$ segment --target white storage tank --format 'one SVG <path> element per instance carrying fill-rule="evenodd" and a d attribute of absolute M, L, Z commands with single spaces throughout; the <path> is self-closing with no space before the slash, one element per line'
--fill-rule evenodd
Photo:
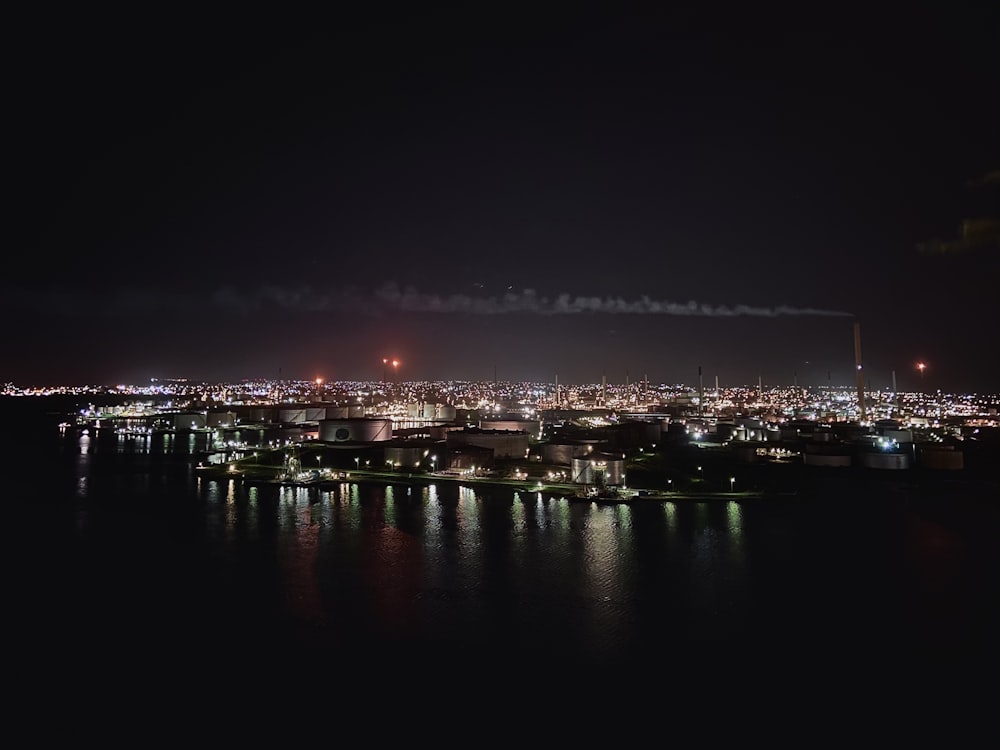
<path fill-rule="evenodd" d="M 601 486 L 622 486 L 625 482 L 625 462 L 620 454 L 611 454 L 600 452 L 595 452 L 585 456 L 577 457 L 572 459 L 571 475 L 573 483 Z"/>
<path fill-rule="evenodd" d="M 456 410 L 454 406 L 445 404 L 426 402 L 416 402 L 407 405 L 407 417 L 411 420 L 450 421 L 456 419 Z"/>
<path fill-rule="evenodd" d="M 392 439 L 392 423 L 390 419 L 326 419 L 319 422 L 319 440 L 327 442 L 369 442 L 386 441 Z"/>

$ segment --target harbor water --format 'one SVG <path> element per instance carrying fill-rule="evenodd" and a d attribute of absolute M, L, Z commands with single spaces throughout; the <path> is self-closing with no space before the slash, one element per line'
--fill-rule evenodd
<path fill-rule="evenodd" d="M 941 675 L 970 684 L 996 670 L 1000 553 L 995 486 L 944 485 L 933 493 L 899 482 L 828 481 L 809 494 L 771 499 L 639 502 L 602 506 L 501 487 L 344 481 L 324 487 L 251 486 L 237 479 L 200 477 L 195 467 L 200 437 L 96 435 L 59 427 L 56 412 L 19 408 L 5 427 L 5 534 L 11 573 L 5 604 L 27 677 L 111 670 L 244 665 L 356 676 L 495 674 L 498 669 L 537 679 L 571 670 L 654 680 L 659 686 L 712 683 L 743 692 L 754 674 L 795 675 L 800 690 L 823 691 L 847 678 L 856 690 L 879 683 L 888 690 L 942 691 Z"/>

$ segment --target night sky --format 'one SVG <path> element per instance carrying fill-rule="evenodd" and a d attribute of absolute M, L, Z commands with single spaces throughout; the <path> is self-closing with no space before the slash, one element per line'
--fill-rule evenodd
<path fill-rule="evenodd" d="M 6 106 L 10 229 L 0 286 L 4 328 L 0 381 L 22 385 L 143 383 L 154 377 L 229 380 L 264 378 L 380 379 L 386 355 L 400 359 L 399 379 L 525 380 L 563 383 L 649 381 L 697 385 L 699 365 L 708 384 L 854 384 L 854 320 L 860 321 L 866 377 L 871 388 L 926 389 L 1000 391 L 1000 246 L 940 245 L 959 238 L 963 220 L 994 212 L 996 189 L 969 186 L 1000 167 L 1000 9 L 950 3 L 889 16 L 810 9 L 807 14 L 733 16 L 722 9 L 634 12 L 583 4 L 569 14 L 514 13 L 503 6 L 401 15 L 390 5 L 371 15 L 177 15 L 23 14 L 8 21 Z M 915 363 L 928 364 L 922 385 Z"/>

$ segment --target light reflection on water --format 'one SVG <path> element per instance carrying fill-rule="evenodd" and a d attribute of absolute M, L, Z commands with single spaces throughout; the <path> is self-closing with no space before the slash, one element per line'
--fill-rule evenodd
<path fill-rule="evenodd" d="M 12 485 L 48 509 L 44 525 L 25 515 L 20 554 L 29 561 L 41 556 L 56 575 L 42 580 L 46 601 L 86 606 L 94 628 L 148 609 L 164 627 L 223 624 L 232 649 L 254 649 L 275 641 L 349 657 L 360 653 L 435 652 L 478 658 L 487 653 L 514 659 L 575 659 L 595 663 L 637 660 L 667 663 L 742 653 L 792 659 L 823 642 L 825 648 L 931 650 L 984 641 L 997 622 L 983 615 L 998 593 L 996 543 L 994 522 L 949 524 L 916 515 L 880 490 L 846 496 L 834 492 L 806 501 L 657 502 L 616 505 L 577 504 L 541 493 L 514 494 L 509 488 L 459 486 L 451 483 L 382 485 L 346 482 L 328 487 L 281 488 L 199 477 L 189 463 L 159 462 L 171 439 L 127 442 L 135 451 L 67 435 L 64 453 L 30 458 L 35 471 L 15 475 Z M 198 448 L 187 438 L 180 452 Z"/>

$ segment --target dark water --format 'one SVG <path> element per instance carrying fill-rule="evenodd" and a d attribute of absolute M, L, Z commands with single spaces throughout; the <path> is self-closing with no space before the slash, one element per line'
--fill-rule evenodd
<path fill-rule="evenodd" d="M 945 485 L 931 492 L 895 483 L 829 482 L 810 496 L 791 499 L 590 506 L 543 495 L 518 496 L 508 489 L 342 483 L 334 489 L 257 487 L 197 477 L 192 457 L 204 436 L 165 442 L 58 431 L 55 413 L 5 428 L 5 540 L 11 576 L 3 598 L 26 680 L 45 675 L 115 674 L 142 684 L 152 671 L 188 674 L 281 673 L 338 683 L 421 684 L 433 677 L 457 686 L 511 680 L 516 694 L 562 679 L 562 689 L 603 692 L 708 690 L 744 701 L 770 694 L 777 701 L 807 695 L 923 696 L 996 694 L 1000 629 L 1000 523 L 994 487 Z"/>

